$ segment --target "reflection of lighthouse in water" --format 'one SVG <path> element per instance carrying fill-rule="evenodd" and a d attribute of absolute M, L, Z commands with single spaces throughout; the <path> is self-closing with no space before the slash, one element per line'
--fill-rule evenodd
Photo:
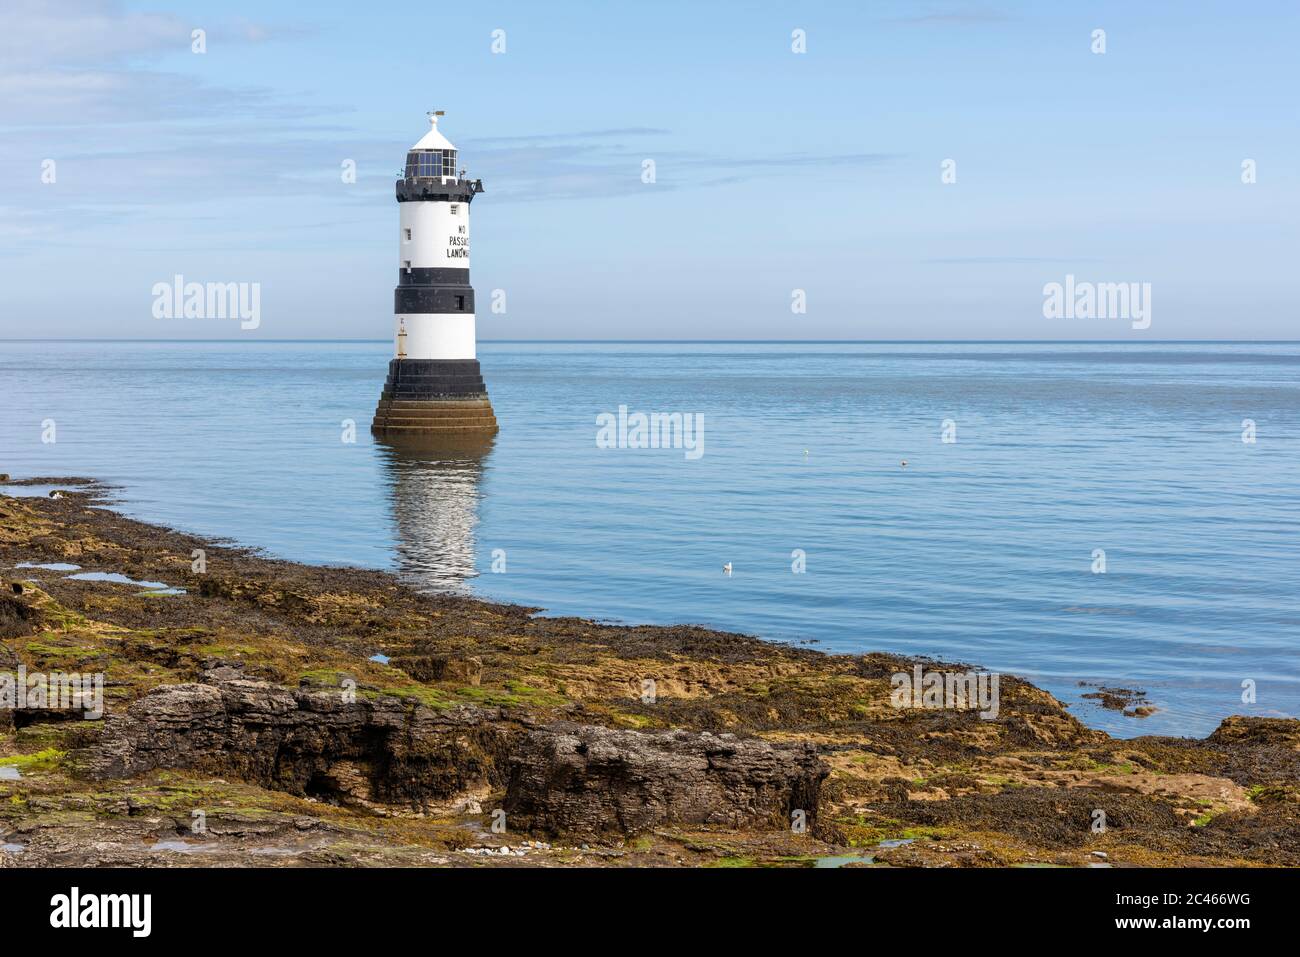
<path fill-rule="evenodd" d="M 397 531 L 396 551 L 400 573 L 417 590 L 467 593 L 467 580 L 475 576 L 475 535 L 484 457 L 491 444 L 440 452 L 418 451 L 382 444 L 378 446 L 389 483 Z"/>

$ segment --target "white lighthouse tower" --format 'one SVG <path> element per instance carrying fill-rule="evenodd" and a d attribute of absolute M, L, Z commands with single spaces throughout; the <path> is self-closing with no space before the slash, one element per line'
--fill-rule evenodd
<path fill-rule="evenodd" d="M 458 166 L 458 151 L 438 130 L 439 111 L 428 114 L 432 127 L 407 153 L 404 174 L 395 184 L 399 210 L 399 281 L 395 291 L 395 352 L 371 429 L 380 437 L 430 439 L 491 435 L 498 429 L 476 356 L 474 291 L 470 285 L 470 206 L 474 196 L 483 191 L 481 180 L 468 181 Z"/>

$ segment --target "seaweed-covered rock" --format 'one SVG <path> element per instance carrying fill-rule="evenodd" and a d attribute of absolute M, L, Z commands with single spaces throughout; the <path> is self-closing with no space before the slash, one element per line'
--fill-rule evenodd
<path fill-rule="evenodd" d="M 418 681 L 450 681 L 469 686 L 479 686 L 481 682 L 483 663 L 479 656 L 459 656 L 444 654 L 422 654 L 396 657 L 390 660 L 389 664 L 405 672 Z"/>
<path fill-rule="evenodd" d="M 10 588 L 6 587 L 4 593 L 0 593 L 0 639 L 29 635 L 35 632 L 40 620 L 39 610 L 33 607 Z M 0 666 L 4 665 L 3 652 L 0 652 Z"/>
<path fill-rule="evenodd" d="M 1207 739 L 1209 743 L 1223 745 L 1257 744 L 1300 750 L 1300 721 L 1293 719 L 1250 717 L 1237 715 L 1225 718 L 1220 725 Z"/>

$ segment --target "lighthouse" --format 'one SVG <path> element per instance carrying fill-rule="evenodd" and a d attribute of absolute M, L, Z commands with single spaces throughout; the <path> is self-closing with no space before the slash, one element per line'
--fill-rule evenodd
<path fill-rule="evenodd" d="M 431 129 L 407 151 L 404 173 L 395 185 L 399 212 L 399 273 L 394 302 L 394 351 L 371 429 L 380 438 L 431 441 L 492 436 L 498 428 L 476 356 L 474 291 L 470 284 L 470 207 L 474 196 L 483 191 L 481 180 L 469 181 L 458 167 L 458 151 L 437 128 L 442 111 L 428 113 Z"/>

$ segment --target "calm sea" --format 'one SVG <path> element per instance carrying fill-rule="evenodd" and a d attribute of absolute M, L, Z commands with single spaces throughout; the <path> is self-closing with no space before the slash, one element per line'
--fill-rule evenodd
<path fill-rule="evenodd" d="M 1087 722 L 1116 734 L 1207 734 L 1225 714 L 1297 715 L 1300 698 L 1300 344 L 768 344 L 486 343 L 479 355 L 503 431 L 487 454 L 438 457 L 395 452 L 372 441 L 368 428 L 391 347 L 386 343 L 0 342 L 0 469 L 16 476 L 82 474 L 121 485 L 119 508 L 132 516 L 246 544 L 288 559 L 397 569 L 416 585 L 539 606 L 548 612 L 628 622 L 694 622 L 839 651 L 889 650 L 962 660 L 1029 677 L 1061 697 Z M 627 411 L 703 414 L 703 451 L 597 447 L 597 415 Z M 1147 719 L 1126 718 L 1081 699 L 1081 681 L 1140 688 L 1160 710 Z M 57 442 L 42 442 L 44 420 L 54 420 Z M 1255 682 L 1257 701 L 1243 704 L 1244 681 Z M 1245 419 L 1255 422 L 1256 442 L 1242 442 Z M 345 419 L 356 422 L 355 442 L 346 441 Z"/>

